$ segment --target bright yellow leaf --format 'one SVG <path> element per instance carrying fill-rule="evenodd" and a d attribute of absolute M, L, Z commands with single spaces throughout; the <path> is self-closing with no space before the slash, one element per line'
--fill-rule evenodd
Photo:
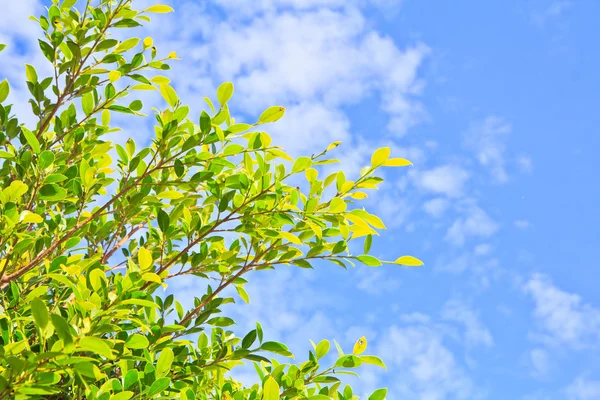
<path fill-rule="evenodd" d="M 394 263 L 396 264 L 408 266 L 422 266 L 424 263 L 420 260 L 412 256 L 400 256 Z"/>
<path fill-rule="evenodd" d="M 390 154 L 390 150 L 389 146 L 384 148 L 380 148 L 376 150 L 373 154 L 371 158 L 371 163 L 373 167 L 381 166 L 382 165 L 389 159 Z"/>
<path fill-rule="evenodd" d="M 367 347 L 367 340 L 365 336 L 363 336 L 357 340 L 354 346 L 353 350 L 353 354 L 356 355 L 362 354 L 366 349 Z"/>
<path fill-rule="evenodd" d="M 412 164 L 413 163 L 406 159 L 402 158 L 391 158 L 384 163 L 383 166 L 394 167 L 400 167 L 412 165 Z"/>

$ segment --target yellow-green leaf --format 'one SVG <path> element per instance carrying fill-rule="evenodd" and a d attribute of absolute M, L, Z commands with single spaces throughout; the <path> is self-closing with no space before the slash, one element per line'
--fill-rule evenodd
<path fill-rule="evenodd" d="M 157 90 L 156 87 L 153 86 L 148 84 L 138 84 L 131 87 L 131 90 L 141 90 L 150 91 Z"/>
<path fill-rule="evenodd" d="M 162 192 L 157 195 L 158 198 L 163 199 L 179 199 L 184 197 L 184 195 L 180 192 L 173 190 L 168 190 Z"/>
<path fill-rule="evenodd" d="M 32 314 L 36 324 L 40 329 L 45 329 L 49 321 L 49 313 L 47 308 L 43 301 L 37 298 L 33 298 L 31 301 L 31 308 Z"/>
<path fill-rule="evenodd" d="M 232 83 L 230 82 L 224 82 L 218 87 L 217 92 L 217 98 L 220 104 L 223 105 L 227 103 L 232 96 L 234 91 L 234 87 Z"/>
<path fill-rule="evenodd" d="M 285 111 L 285 107 L 277 106 L 273 106 L 268 108 L 263 112 L 259 118 L 258 124 L 259 123 L 261 124 L 265 123 L 274 122 L 280 119 L 284 115 Z"/>
<path fill-rule="evenodd" d="M 406 266 L 422 266 L 424 263 L 420 260 L 412 256 L 401 256 L 393 263 Z"/>
<path fill-rule="evenodd" d="M 141 248 L 138 251 L 138 260 L 141 271 L 146 270 L 153 264 L 153 259 L 150 251 L 143 247 L 139 247 Z"/>
<path fill-rule="evenodd" d="M 86 116 L 87 116 L 91 115 L 94 109 L 95 104 L 94 103 L 94 97 L 92 93 L 93 92 L 86 92 L 82 97 L 82 109 Z"/>
<path fill-rule="evenodd" d="M 0 82 L 0 103 L 2 103 L 7 98 L 10 91 L 10 86 L 6 78 L 2 82 Z"/>
<path fill-rule="evenodd" d="M 272 376 L 269 376 L 265 382 L 263 389 L 263 399 L 261 400 L 279 400 L 279 393 L 280 389 L 278 384 Z"/>
<path fill-rule="evenodd" d="M 163 97 L 171 107 L 175 107 L 179 99 L 175 91 L 171 86 L 165 84 L 161 84 L 159 90 Z"/>
<path fill-rule="evenodd" d="M 174 12 L 174 10 L 172 7 L 165 5 L 154 5 L 144 10 L 143 12 L 160 13 L 165 13 Z"/>
<path fill-rule="evenodd" d="M 162 280 L 161 279 L 156 273 L 149 272 L 142 274 L 142 278 L 144 281 L 158 283 L 158 284 L 162 284 Z"/>
<path fill-rule="evenodd" d="M 366 355 L 365 356 L 361 356 L 360 359 L 365 363 L 378 366 L 384 369 L 387 369 L 385 365 L 382 360 L 379 357 Z"/>
<path fill-rule="evenodd" d="M 389 146 L 384 148 L 380 148 L 376 150 L 373 154 L 371 158 L 371 163 L 373 167 L 381 166 L 382 165 L 389 159 L 390 155 L 390 150 Z"/>
<path fill-rule="evenodd" d="M 140 39 L 138 38 L 131 38 L 122 42 L 118 45 L 114 51 L 116 53 L 121 53 L 129 50 L 136 46 L 140 41 Z"/>
<path fill-rule="evenodd" d="M 302 244 L 301 240 L 296 236 L 293 234 L 289 232 L 284 231 L 280 231 L 279 234 L 281 237 L 287 240 L 292 243 L 300 245 Z"/>
<path fill-rule="evenodd" d="M 21 213 L 20 217 L 20 221 L 22 222 L 29 223 L 39 223 L 43 222 L 43 218 L 39 215 L 30 211 L 26 210 L 25 210 Z"/>
<path fill-rule="evenodd" d="M 32 65 L 28 64 L 25 64 L 27 81 L 34 83 L 37 83 L 38 79 L 38 77 L 35 69 Z"/>
<path fill-rule="evenodd" d="M 33 133 L 23 126 L 22 128 L 21 126 L 22 132 L 27 142 L 31 147 L 34 152 L 34 153 L 39 154 L 41 150 L 39 141 Z"/>
<path fill-rule="evenodd" d="M 121 72 L 117 71 L 118 70 L 114 70 L 109 72 L 108 77 L 111 82 L 114 82 L 120 79 L 121 77 Z"/>
<path fill-rule="evenodd" d="M 331 200 L 330 205 L 328 211 L 331 213 L 340 213 L 346 211 L 347 207 L 347 206 L 346 202 L 342 199 L 338 197 L 336 197 Z"/>
<path fill-rule="evenodd" d="M 103 340 L 99 338 L 93 337 L 82 337 L 79 342 L 79 347 L 83 350 L 92 352 L 102 356 L 108 359 L 113 359 L 114 357 L 111 349 L 107 343 Z"/>

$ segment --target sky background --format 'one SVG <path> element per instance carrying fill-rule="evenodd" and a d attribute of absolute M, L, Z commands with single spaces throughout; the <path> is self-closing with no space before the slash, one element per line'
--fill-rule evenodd
<path fill-rule="evenodd" d="M 362 368 L 362 380 L 353 382 L 362 394 L 382 386 L 390 387 L 389 399 L 600 399 L 600 308 L 599 273 L 600 224 L 597 150 L 600 146 L 600 55 L 598 49 L 600 1 L 509 0 L 479 1 L 355 0 L 188 0 L 161 3 L 174 5 L 176 13 L 153 17 L 153 24 L 138 30 L 139 37 L 152 36 L 162 56 L 174 50 L 182 59 L 167 73 L 182 99 L 197 115 L 221 82 L 232 81 L 236 88 L 230 107 L 238 122 L 253 121 L 269 105 L 285 105 L 286 118 L 268 128 L 275 141 L 294 155 L 308 155 L 323 149 L 332 141 L 343 140 L 336 152 L 348 174 L 357 173 L 377 147 L 391 146 L 393 156 L 409 158 L 415 166 L 385 171 L 386 184 L 365 203 L 368 209 L 382 217 L 389 228 L 374 242 L 372 253 L 389 260 L 410 253 L 426 262 L 422 268 L 360 266 L 347 271 L 325 263 L 311 272 L 284 267 L 250 276 L 251 304 L 232 307 L 241 334 L 260 321 L 268 339 L 286 342 L 302 361 L 313 340 L 336 339 L 348 352 L 358 337 L 365 335 L 369 341 L 368 353 L 383 357 L 389 369 Z M 34 63 L 40 75 L 48 68 L 37 47 L 38 29 L 27 17 L 41 14 L 47 2 L 23 0 L 4 7 L 0 17 L 0 42 L 9 45 L 0 55 L 0 78 L 9 77 L 16 112 L 27 115 L 24 63 Z M 117 120 L 125 130 L 113 139 L 123 143 L 129 136 L 146 143 L 152 131 L 134 118 Z M 175 281 L 170 288 L 189 301 L 203 290 L 196 280 Z M 145 110 L 163 105 L 158 93 L 145 96 Z M 136 0 L 138 9 L 155 2 Z M 255 377 L 241 374 L 244 381 L 255 382 Z"/>

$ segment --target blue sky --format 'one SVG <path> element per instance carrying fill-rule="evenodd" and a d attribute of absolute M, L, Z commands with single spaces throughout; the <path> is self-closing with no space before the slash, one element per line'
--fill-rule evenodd
<path fill-rule="evenodd" d="M 269 130 L 277 142 L 294 154 L 311 154 L 337 139 L 345 142 L 337 153 L 349 175 L 368 162 L 372 149 L 391 145 L 393 155 L 412 159 L 414 167 L 385 172 L 386 184 L 366 205 L 386 221 L 388 228 L 373 246 L 373 252 L 387 259 L 410 253 L 426 261 L 421 269 L 359 267 L 348 272 L 324 263 L 311 272 L 284 268 L 250 277 L 251 304 L 230 310 L 237 318 L 240 333 L 261 321 L 267 337 L 288 343 L 302 360 L 310 340 L 337 339 L 348 351 L 359 336 L 367 335 L 370 353 L 380 355 L 388 365 L 388 372 L 365 368 L 357 385 L 362 392 L 383 386 L 390 387 L 389 399 L 600 399 L 600 302 L 597 251 L 600 244 L 600 186 L 597 181 L 596 149 L 600 147 L 599 124 L 600 56 L 597 52 L 599 1 L 528 1 L 304 0 L 171 1 L 176 13 L 158 17 L 138 34 L 153 36 L 161 52 L 176 51 L 182 58 L 169 75 L 182 98 L 199 114 L 204 95 L 211 95 L 221 81 L 232 81 L 237 88 L 231 106 L 239 120 L 253 120 L 265 107 L 276 104 L 287 106 L 287 116 Z M 25 22 L 29 14 L 40 15 L 43 3 L 26 0 L 0 15 L 0 42 L 10 44 L 2 55 L 0 73 L 11 80 L 13 102 L 21 98 L 25 61 L 43 70 L 44 59 L 35 51 L 36 26 Z M 189 299 L 201 289 L 196 280 L 176 281 L 172 288 Z M 135 128 L 137 121 L 122 120 L 125 134 L 114 139 L 123 142 L 129 135 L 146 142 L 148 134 Z M 145 106 L 161 105 L 159 97 L 149 97 Z M 27 104 L 15 107 L 26 114 Z"/>

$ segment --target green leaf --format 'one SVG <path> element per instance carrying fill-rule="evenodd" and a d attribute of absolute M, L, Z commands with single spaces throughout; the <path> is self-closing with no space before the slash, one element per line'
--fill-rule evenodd
<path fill-rule="evenodd" d="M 10 86 L 7 79 L 5 79 L 1 82 L 0 83 L 0 103 L 4 102 L 8 96 L 8 95 L 10 91 Z"/>
<path fill-rule="evenodd" d="M 118 45 L 113 51 L 115 53 L 120 53 L 125 52 L 131 49 L 137 45 L 140 41 L 140 39 L 138 38 L 130 38 L 126 40 L 125 40 Z"/>
<path fill-rule="evenodd" d="M 278 384 L 275 379 L 270 375 L 265 382 L 263 388 L 263 396 L 262 400 L 279 400 L 279 395 L 280 389 Z"/>
<path fill-rule="evenodd" d="M 273 106 L 266 109 L 260 116 L 258 122 L 260 124 L 266 123 L 275 122 L 281 118 L 282 118 L 285 112 L 285 108 L 280 106 Z"/>
<path fill-rule="evenodd" d="M 86 92 L 82 97 L 82 109 L 85 115 L 87 116 L 91 115 L 93 111 L 95 106 L 94 101 L 94 97 L 92 92 Z"/>
<path fill-rule="evenodd" d="M 234 91 L 234 87 L 232 83 L 230 82 L 224 82 L 218 87 L 217 92 L 217 99 L 221 105 L 222 106 L 226 104 L 230 99 L 232 96 Z"/>
<path fill-rule="evenodd" d="M 163 349 L 160 354 L 157 361 L 156 368 L 156 377 L 162 377 L 166 376 L 169 372 L 171 368 L 172 363 L 174 359 L 174 354 L 171 348 L 167 348 Z"/>
<path fill-rule="evenodd" d="M 62 9 L 69 9 L 75 5 L 77 1 L 78 0 L 63 0 L 63 1 L 60 7 Z"/>
<path fill-rule="evenodd" d="M 169 387 L 169 386 L 171 382 L 170 378 L 162 377 L 153 382 L 149 390 L 148 395 L 150 397 L 154 396 L 162 392 Z"/>
<path fill-rule="evenodd" d="M 357 356 L 355 355 L 346 355 L 341 357 L 336 361 L 335 366 L 339 367 L 350 368 L 356 368 L 363 364 L 362 360 Z"/>
<path fill-rule="evenodd" d="M 133 397 L 135 393 L 131 391 L 124 391 L 115 394 L 111 396 L 109 400 L 128 400 Z M 131 372 L 138 372 L 134 370 L 132 371 L 128 371 Z"/>
<path fill-rule="evenodd" d="M 378 357 L 374 356 L 364 355 L 359 357 L 364 363 L 378 366 L 384 369 L 386 369 L 386 367 L 382 360 Z"/>
<path fill-rule="evenodd" d="M 26 71 L 26 75 L 27 81 L 34 83 L 37 83 L 38 79 L 37 73 L 35 69 L 32 65 L 28 64 L 25 64 Z"/>
<path fill-rule="evenodd" d="M 58 336 L 63 342 L 65 345 L 73 343 L 73 340 L 70 329 L 70 325 L 68 323 L 63 317 L 56 314 L 51 314 L 51 319 L 56 332 Z"/>
<path fill-rule="evenodd" d="M 0 52 L 1 52 L 6 48 L 6 44 L 1 44 L 0 42 Z"/>
<path fill-rule="evenodd" d="M 389 159 L 390 155 L 390 150 L 389 146 L 384 148 L 380 148 L 376 150 L 373 154 L 371 158 L 371 163 L 373 167 L 381 166 L 382 165 Z"/>
<path fill-rule="evenodd" d="M 312 161 L 310 157 L 302 156 L 297 158 L 292 167 L 292 173 L 296 173 L 304 171 L 312 165 Z"/>
<path fill-rule="evenodd" d="M 166 101 L 172 108 L 175 107 L 179 100 L 179 99 L 176 92 L 171 86 L 164 84 L 159 86 L 159 89 L 161 94 Z"/>
<path fill-rule="evenodd" d="M 383 400 L 386 398 L 387 392 L 387 388 L 380 388 L 382 389 L 377 389 L 369 398 L 369 400 Z"/>
<path fill-rule="evenodd" d="M 8 152 L 1 150 L 0 151 L 0 158 L 9 159 L 14 159 L 15 157 L 14 155 Z"/>
<path fill-rule="evenodd" d="M 36 324 L 40 329 L 44 329 L 48 325 L 49 319 L 49 313 L 47 308 L 43 301 L 37 298 L 33 298 L 31 302 L 31 306 L 32 314 Z"/>
<path fill-rule="evenodd" d="M 104 357 L 110 360 L 115 359 L 111 349 L 107 343 L 103 340 L 95 337 L 84 337 L 80 339 L 78 344 L 81 349 L 95 353 Z"/>
<path fill-rule="evenodd" d="M 222 327 L 230 326 L 235 324 L 235 321 L 230 318 L 226 317 L 216 317 L 207 321 L 206 324 L 215 326 Z"/>
<path fill-rule="evenodd" d="M 412 256 L 402 256 L 395 260 L 393 264 L 397 264 L 407 266 L 422 266 L 424 263 L 420 260 Z"/>
<path fill-rule="evenodd" d="M 158 223 L 160 230 L 164 233 L 167 231 L 170 225 L 170 218 L 168 214 L 161 209 L 159 209 L 158 214 Z"/>
<path fill-rule="evenodd" d="M 49 201 L 60 201 L 65 199 L 67 194 L 66 190 L 54 184 L 45 184 L 40 188 L 39 193 L 39 199 Z"/>
<path fill-rule="evenodd" d="M 39 156 L 38 167 L 42 170 L 44 170 L 49 167 L 53 163 L 55 158 L 53 152 L 45 150 Z"/>
<path fill-rule="evenodd" d="M 372 235 L 368 235 L 365 237 L 364 246 L 364 253 L 367 254 L 370 250 L 372 243 Z"/>
<path fill-rule="evenodd" d="M 357 257 L 357 259 L 367 266 L 377 267 L 382 265 L 381 261 L 375 257 L 373 256 L 364 254 Z"/>
<path fill-rule="evenodd" d="M 202 112 L 200 118 L 200 126 L 202 134 L 206 134 L 210 133 L 212 127 L 211 122 L 211 118 L 207 112 L 203 111 Z"/>
<path fill-rule="evenodd" d="M 330 345 L 329 341 L 325 340 L 322 340 L 316 347 L 315 351 L 316 353 L 317 358 L 320 358 L 324 356 L 328 353 L 330 349 Z"/>
<path fill-rule="evenodd" d="M 144 336 L 140 334 L 133 334 L 128 337 L 128 338 L 125 343 L 125 347 L 129 348 L 130 349 L 143 349 L 148 348 L 149 344 L 149 343 L 148 339 Z"/>
<path fill-rule="evenodd" d="M 293 355 L 285 345 L 279 342 L 270 341 L 262 343 L 260 349 L 282 355 L 288 357 L 293 358 Z"/>
<path fill-rule="evenodd" d="M 153 5 L 143 11 L 143 12 L 160 13 L 165 13 L 174 12 L 174 10 L 172 7 L 165 5 Z"/>
<path fill-rule="evenodd" d="M 27 142 L 30 146 L 34 152 L 35 154 L 39 154 L 41 150 L 39 141 L 38 140 L 34 134 L 25 127 L 23 126 L 22 125 L 21 129 L 24 136 Z"/>

